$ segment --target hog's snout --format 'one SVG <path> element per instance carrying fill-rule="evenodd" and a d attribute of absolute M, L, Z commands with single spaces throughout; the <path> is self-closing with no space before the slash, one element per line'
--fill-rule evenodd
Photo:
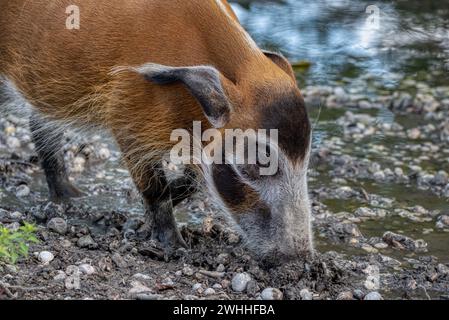
<path fill-rule="evenodd" d="M 307 194 L 291 204 L 280 204 L 267 211 L 248 214 L 239 219 L 238 226 L 242 229 L 247 246 L 265 265 L 277 265 L 294 260 L 307 258 L 313 255 L 313 247 L 309 201 Z"/>

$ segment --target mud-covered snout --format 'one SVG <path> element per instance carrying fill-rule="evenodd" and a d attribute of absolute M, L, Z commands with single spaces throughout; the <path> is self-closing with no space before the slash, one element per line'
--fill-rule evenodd
<path fill-rule="evenodd" d="M 313 254 L 313 247 L 309 201 L 308 197 L 304 195 L 301 199 L 287 200 L 283 203 L 274 204 L 269 210 L 267 206 L 262 213 L 258 210 L 244 214 L 237 222 L 241 230 L 244 237 L 246 246 L 266 265 L 272 266 L 294 260 L 307 258 Z"/>
<path fill-rule="evenodd" d="M 214 175 L 214 188 L 225 209 L 229 213 L 232 221 L 243 237 L 246 247 L 252 251 L 254 255 L 266 264 L 274 265 L 292 260 L 304 258 L 311 255 L 313 250 L 311 223 L 311 213 L 307 185 L 307 162 L 294 168 L 285 163 L 281 163 L 280 171 L 277 175 L 261 177 L 256 180 L 249 180 L 234 166 L 217 166 Z"/>

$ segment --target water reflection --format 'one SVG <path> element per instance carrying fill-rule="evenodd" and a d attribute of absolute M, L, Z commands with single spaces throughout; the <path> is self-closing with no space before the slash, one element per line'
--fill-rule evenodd
<path fill-rule="evenodd" d="M 448 8 L 445 1 L 432 1 L 432 6 L 426 1 L 385 1 L 377 2 L 373 10 L 367 10 L 372 3 L 368 1 L 340 0 L 307 0 L 257 1 L 239 0 L 233 6 L 243 25 L 262 47 L 281 51 L 292 61 L 305 59 L 312 62 L 312 68 L 309 73 L 303 75 L 304 81 L 315 84 L 327 84 L 347 78 L 374 77 L 390 88 L 394 87 L 398 78 L 397 74 L 415 76 L 422 70 L 439 71 L 439 76 L 430 79 L 440 84 L 449 83 L 445 73 L 449 58 Z"/>

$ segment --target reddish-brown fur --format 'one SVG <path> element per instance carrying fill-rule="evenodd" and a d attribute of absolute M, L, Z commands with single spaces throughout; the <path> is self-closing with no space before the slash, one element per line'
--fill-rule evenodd
<path fill-rule="evenodd" d="M 81 14 L 81 30 L 69 30 L 64 26 L 67 16 L 65 9 L 74 2 L 70 0 L 13 0 L 0 0 L 0 73 L 11 79 L 31 104 L 41 112 L 51 118 L 67 121 L 100 125 L 111 130 L 124 152 L 137 183 L 141 174 L 142 159 L 146 159 L 157 150 L 168 150 L 171 146 L 169 138 L 173 128 L 191 128 L 193 120 L 203 120 L 203 128 L 209 126 L 199 105 L 181 84 L 162 86 L 152 84 L 136 73 L 126 72 L 110 73 L 113 68 L 119 66 L 137 66 L 150 62 L 173 66 L 212 65 L 221 72 L 223 86 L 235 109 L 227 127 L 234 128 L 258 127 L 259 117 L 256 104 L 262 99 L 271 100 L 269 88 L 275 87 L 292 90 L 296 86 L 288 65 L 282 70 L 255 45 L 238 23 L 235 15 L 226 1 L 222 0 L 227 14 L 215 0 L 168 0 L 164 1 L 140 0 L 127 1 L 113 0 L 77 1 Z M 260 97 L 262 92 L 267 97 Z"/>

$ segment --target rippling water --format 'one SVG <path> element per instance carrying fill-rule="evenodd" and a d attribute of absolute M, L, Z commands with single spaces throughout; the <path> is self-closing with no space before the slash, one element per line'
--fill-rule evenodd
<path fill-rule="evenodd" d="M 312 63 L 311 69 L 306 73 L 300 75 L 302 82 L 309 84 L 326 84 L 337 82 L 343 78 L 374 77 L 390 88 L 395 86 L 396 80 L 405 74 L 410 75 L 424 76 L 426 71 L 439 71 L 438 76 L 428 80 L 436 84 L 449 84 L 447 74 L 449 67 L 449 7 L 447 1 L 377 1 L 375 7 L 370 7 L 374 2 L 347 0 L 304 0 L 258 1 L 239 0 L 232 4 L 244 26 L 262 47 L 281 51 L 292 61 L 307 60 Z"/>

